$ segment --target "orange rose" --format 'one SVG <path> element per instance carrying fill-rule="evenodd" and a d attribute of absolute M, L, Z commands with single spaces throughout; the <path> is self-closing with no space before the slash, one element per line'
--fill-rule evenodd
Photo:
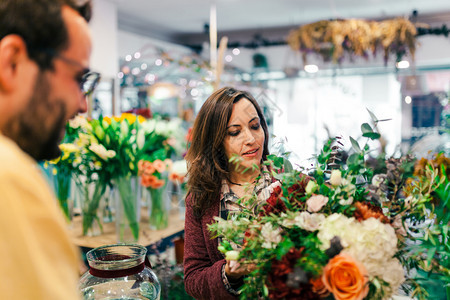
<path fill-rule="evenodd" d="M 165 181 L 166 180 L 160 179 L 156 179 L 154 183 L 151 186 L 151 188 L 156 189 L 161 188 L 163 185 L 164 187 Z"/>
<path fill-rule="evenodd" d="M 158 159 L 153 162 L 154 169 L 155 168 L 159 173 L 163 173 L 166 169 L 166 164 L 162 161 Z"/>
<path fill-rule="evenodd" d="M 151 162 L 145 161 L 143 167 L 144 165 L 144 174 L 150 175 L 154 173 L 155 172 L 155 168 L 153 164 Z"/>
<path fill-rule="evenodd" d="M 158 182 L 158 178 L 156 176 L 143 174 L 141 178 L 141 182 L 142 186 L 147 187 L 154 185 L 157 180 Z"/>
<path fill-rule="evenodd" d="M 334 296 L 336 300 L 361 300 L 367 295 L 369 290 L 368 283 L 368 275 L 366 269 L 362 265 L 358 263 L 351 257 L 345 254 L 339 254 L 330 260 L 324 269 L 322 279 L 325 286 Z"/>

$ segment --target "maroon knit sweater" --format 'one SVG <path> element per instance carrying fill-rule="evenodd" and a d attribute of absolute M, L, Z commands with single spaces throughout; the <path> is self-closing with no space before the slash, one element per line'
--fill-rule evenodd
<path fill-rule="evenodd" d="M 218 238 L 210 239 L 210 233 L 207 228 L 207 224 L 212 224 L 214 216 L 219 216 L 220 204 L 219 198 L 209 209 L 206 209 L 204 214 L 199 220 L 193 216 L 192 200 L 189 194 L 186 200 L 185 233 L 184 264 L 185 288 L 187 293 L 197 299 L 217 299 L 224 300 L 237 298 L 229 293 L 225 288 L 222 278 L 222 268 L 226 261 L 218 250 Z"/>

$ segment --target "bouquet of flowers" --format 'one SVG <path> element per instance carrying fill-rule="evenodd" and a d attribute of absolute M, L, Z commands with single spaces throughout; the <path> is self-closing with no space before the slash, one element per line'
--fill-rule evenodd
<path fill-rule="evenodd" d="M 449 284 L 450 273 L 449 262 L 450 252 L 448 230 L 450 220 L 447 213 L 450 208 L 450 184 L 448 179 L 448 159 L 442 154 L 436 158 L 447 162 L 434 164 L 427 161 L 421 162 L 423 173 L 414 172 L 415 159 L 410 155 L 387 159 L 381 168 L 373 169 L 366 163 L 369 150 L 368 142 L 362 148 L 355 139 L 350 138 L 354 152 L 345 163 L 339 162 L 339 139 L 330 140 L 324 146 L 313 169 L 287 172 L 283 169 L 283 158 L 270 156 L 267 164 L 273 177 L 279 180 L 269 187 L 270 197 L 261 204 L 256 195 L 240 200 L 245 209 L 238 214 L 231 214 L 229 220 L 218 218 L 209 227 L 213 237 L 221 237 L 219 248 L 228 260 L 237 260 L 242 264 L 256 264 L 256 269 L 245 278 L 241 291 L 241 299 L 255 299 L 259 297 L 274 299 L 317 299 L 331 297 L 338 299 L 387 299 L 398 292 L 400 287 L 412 296 L 427 300 L 427 293 L 414 278 L 420 269 L 441 275 L 441 279 Z M 380 121 L 371 113 L 375 127 L 366 123 L 361 126 L 363 135 L 368 141 L 380 138 L 375 125 Z"/>
<path fill-rule="evenodd" d="M 67 220 L 71 222 L 72 216 L 72 211 L 74 203 L 74 191 L 71 191 L 73 177 L 81 173 L 79 168 L 81 163 L 80 152 L 80 148 L 73 143 L 77 138 L 80 132 L 84 130 L 88 127 L 88 122 L 84 117 L 78 116 L 66 123 L 66 133 L 62 142 L 59 146 L 62 153 L 60 157 L 44 163 L 44 168 L 50 168 L 51 170 L 55 193 L 59 204 Z"/>

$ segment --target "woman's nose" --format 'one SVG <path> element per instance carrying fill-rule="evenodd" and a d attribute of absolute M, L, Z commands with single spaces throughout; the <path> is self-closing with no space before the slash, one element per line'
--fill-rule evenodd
<path fill-rule="evenodd" d="M 245 143 L 250 144 L 254 142 L 255 140 L 255 138 L 251 130 L 250 129 L 246 129 L 245 132 Z"/>

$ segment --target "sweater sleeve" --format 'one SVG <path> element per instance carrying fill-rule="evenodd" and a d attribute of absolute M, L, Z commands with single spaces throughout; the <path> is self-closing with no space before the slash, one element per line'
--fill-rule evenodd
<path fill-rule="evenodd" d="M 219 260 L 214 262 L 209 255 L 205 238 L 210 233 L 204 232 L 208 229 L 202 226 L 201 220 L 194 217 L 193 210 L 189 195 L 186 201 L 185 234 L 184 263 L 185 287 L 187 293 L 197 299 L 238 299 L 226 291 L 222 278 L 222 268 L 225 263 L 225 259 Z"/>

